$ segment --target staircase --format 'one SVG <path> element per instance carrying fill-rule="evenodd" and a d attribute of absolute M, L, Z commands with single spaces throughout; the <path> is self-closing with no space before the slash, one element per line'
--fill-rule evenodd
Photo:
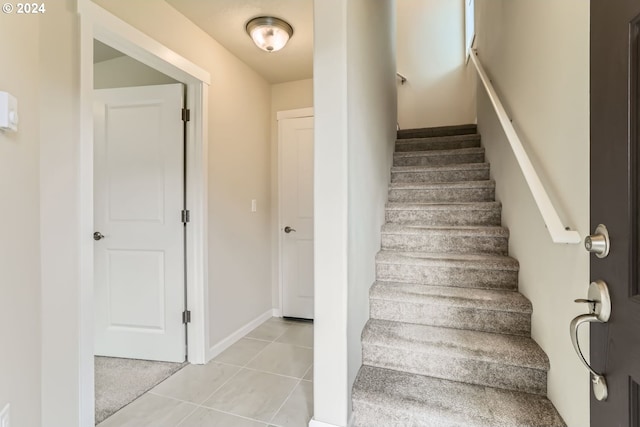
<path fill-rule="evenodd" d="M 380 250 L 376 260 L 376 281 L 370 289 L 370 318 L 362 333 L 363 363 L 353 387 L 352 399 L 356 427 L 465 427 L 469 426 L 498 427 L 557 427 L 566 426 L 546 396 L 548 357 L 530 337 L 531 303 L 517 291 L 519 262 L 508 256 L 508 230 L 501 226 L 501 205 L 494 201 L 495 183 L 489 179 L 489 169 L 475 124 L 459 126 L 399 131 Z"/>

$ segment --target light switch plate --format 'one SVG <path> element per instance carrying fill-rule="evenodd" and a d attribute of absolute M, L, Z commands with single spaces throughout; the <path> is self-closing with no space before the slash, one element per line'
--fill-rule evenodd
<path fill-rule="evenodd" d="M 7 404 L 2 410 L 0 413 L 0 427 L 11 427 L 10 418 L 10 404 Z"/>
<path fill-rule="evenodd" d="M 0 92 L 0 130 L 17 132 L 18 128 L 18 111 L 17 98 L 6 92 Z M 1 424 L 0 427 L 4 427 Z"/>

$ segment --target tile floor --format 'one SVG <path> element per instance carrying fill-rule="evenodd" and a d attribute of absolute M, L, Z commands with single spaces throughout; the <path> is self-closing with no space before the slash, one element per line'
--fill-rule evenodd
<path fill-rule="evenodd" d="M 313 324 L 273 318 L 265 322 L 206 365 L 189 365 L 184 368 L 103 422 L 97 427 L 306 427 L 313 414 L 312 382 L 313 378 Z"/>

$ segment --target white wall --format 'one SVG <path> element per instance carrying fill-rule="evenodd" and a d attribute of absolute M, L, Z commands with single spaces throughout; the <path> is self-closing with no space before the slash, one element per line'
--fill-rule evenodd
<path fill-rule="evenodd" d="M 42 313 L 42 427 L 78 427 L 79 402 L 82 397 L 78 346 L 81 328 L 91 327 L 80 323 L 79 299 L 81 284 L 79 279 L 81 254 L 79 253 L 80 231 L 78 169 L 80 152 L 79 135 L 79 78 L 78 27 L 75 0 L 47 3 L 47 12 L 40 17 L 39 73 L 40 93 L 40 182 Z M 85 414 L 85 420 L 92 420 L 92 414 Z M 83 239 L 91 239 L 90 234 L 85 234 Z M 89 379 L 85 379 L 84 384 L 91 383 Z"/>
<path fill-rule="evenodd" d="M 40 425 L 40 365 L 41 349 L 39 217 L 39 79 L 38 66 L 39 26 L 38 19 L 23 20 L 21 16 L 3 14 L 0 18 L 0 44 L 3 65 L 0 69 L 0 91 L 7 91 L 18 98 L 20 121 L 18 133 L 0 132 L 0 198 L 2 206 L 0 213 L 0 312 L 0 337 L 3 343 L 0 367 L 0 412 L 7 403 L 11 404 L 12 426 L 36 427 Z"/>
<path fill-rule="evenodd" d="M 383 222 L 396 120 L 395 65 L 395 1 L 343 0 L 326 0 L 314 4 L 315 45 L 314 72 L 316 131 L 315 195 L 316 245 L 316 307 L 314 366 L 315 420 L 337 426 L 346 426 L 351 412 L 350 398 L 353 381 L 361 364 L 361 348 L 360 335 L 368 316 L 368 290 L 375 278 L 375 255 L 380 245 L 380 227 Z"/>
<path fill-rule="evenodd" d="M 125 0 L 98 0 L 99 5 L 211 73 L 211 86 L 209 94 L 209 186 L 209 267 L 210 346 L 213 346 L 252 320 L 272 309 L 271 271 L 270 138 L 270 85 L 260 76 L 165 2 L 150 0 L 132 2 Z M 251 199 L 257 199 L 258 212 L 251 213 Z"/>
<path fill-rule="evenodd" d="M 475 122 L 475 96 L 473 80 L 469 70 L 465 67 L 464 16 L 464 0 L 399 0 L 397 4 L 397 70 L 409 79 L 403 86 L 398 82 L 398 121 L 402 129 L 470 123 Z"/>
<path fill-rule="evenodd" d="M 314 261 L 315 301 L 314 316 L 314 420 L 331 425 L 346 426 L 349 399 L 347 361 L 347 298 L 348 276 L 347 264 L 348 242 L 348 161 L 347 54 L 347 2 L 340 0 L 314 1 L 314 114 L 315 118 L 314 151 Z"/>
<path fill-rule="evenodd" d="M 279 271 L 279 255 L 278 240 L 279 236 L 278 211 L 278 133 L 277 112 L 282 111 L 302 108 L 313 107 L 313 79 L 306 79 L 271 85 L 271 117 L 270 121 L 271 129 L 271 201 L 272 231 L 272 243 L 271 247 L 272 255 L 272 306 L 275 308 L 280 308 L 280 297 L 278 273 Z"/>
<path fill-rule="evenodd" d="M 395 82 L 396 65 L 394 61 L 396 45 L 395 40 L 396 27 L 395 22 L 396 0 L 372 2 L 368 0 L 350 0 L 348 11 L 348 55 L 347 62 L 348 84 L 348 136 L 349 200 L 348 289 L 348 382 L 350 390 L 362 362 L 361 332 L 369 316 L 369 289 L 375 280 L 375 256 L 380 249 L 381 227 L 384 222 L 384 208 L 387 200 L 393 149 L 396 135 L 397 100 Z"/>
<path fill-rule="evenodd" d="M 583 236 L 589 234 L 589 4 L 579 0 L 555 1 L 551 0 L 476 0 L 476 24 L 479 56 L 507 108 L 532 160 L 560 211 L 560 218 Z M 478 91 L 478 124 L 497 185 L 497 197 L 503 204 L 503 223 L 511 230 L 510 253 L 520 261 L 520 291 L 533 302 L 533 336 L 549 356 L 551 365 L 547 393 L 569 427 L 589 426 L 589 377 L 572 348 L 568 332 L 569 321 L 585 309 L 572 302 L 576 298 L 585 298 L 589 280 L 589 257 L 582 245 L 561 245 L 553 244 L 484 92 L 480 87 Z M 586 333 L 582 337 L 582 348 L 588 348 L 588 337 Z"/>
<path fill-rule="evenodd" d="M 138 86 L 157 85 L 177 83 L 177 81 L 154 69 L 128 56 L 123 56 L 104 61 L 94 64 L 94 88 L 97 89 L 127 87 Z"/>

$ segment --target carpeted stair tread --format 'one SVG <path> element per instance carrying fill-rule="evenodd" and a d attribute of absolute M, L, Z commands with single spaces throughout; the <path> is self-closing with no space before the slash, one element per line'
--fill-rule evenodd
<path fill-rule="evenodd" d="M 376 256 L 376 263 L 383 263 L 409 265 L 442 266 L 456 266 L 490 270 L 497 269 L 515 271 L 519 271 L 519 266 L 518 261 L 511 257 L 487 254 L 451 254 L 418 252 L 380 251 Z"/>
<path fill-rule="evenodd" d="M 496 311 L 515 312 L 529 314 L 533 313 L 530 301 L 519 292 L 482 289 L 462 288 L 430 286 L 424 286 L 419 284 L 376 281 L 370 289 L 370 299 L 387 300 L 401 302 L 422 303 L 432 305 L 444 305 L 454 307 L 461 307 L 482 309 Z"/>
<path fill-rule="evenodd" d="M 529 337 L 460 329 L 447 328 L 375 319 L 369 319 L 362 333 L 362 344 L 363 364 L 428 376 L 475 384 L 540 394 L 546 393 L 549 363 L 545 354 L 533 340 Z"/>
<path fill-rule="evenodd" d="M 448 182 L 434 183 L 403 183 L 393 182 L 389 184 L 389 191 L 388 202 L 408 202 L 412 203 L 435 202 L 445 203 L 452 202 L 485 202 L 494 201 L 495 197 L 495 182 L 492 180 L 483 180 L 479 181 Z"/>
<path fill-rule="evenodd" d="M 485 161 L 485 150 L 481 147 L 467 148 L 447 150 L 414 151 L 410 152 L 395 152 L 393 155 L 393 166 L 412 166 L 425 165 L 423 166 L 465 163 L 481 163 Z"/>
<path fill-rule="evenodd" d="M 545 371 L 549 370 L 549 362 L 546 355 L 534 340 L 528 337 L 449 328 L 438 327 L 375 319 L 370 319 L 365 326 L 362 335 L 363 345 L 372 344 L 390 349 L 405 349 L 424 358 L 430 355 L 438 355 L 450 358 L 463 358 L 518 367 L 522 367 Z"/>
<path fill-rule="evenodd" d="M 507 238 L 509 237 L 509 232 L 507 228 L 498 226 L 436 226 L 438 225 L 395 224 L 387 223 L 382 226 L 381 230 L 383 234 L 420 234 L 443 235 L 468 236 L 481 236 Z"/>
<path fill-rule="evenodd" d="M 404 129 L 397 132 L 398 139 L 411 138 L 446 136 L 469 134 L 473 134 L 477 133 L 477 125 L 473 124 L 462 124 L 464 125 L 443 126 L 426 128 Z"/>
<path fill-rule="evenodd" d="M 445 286 L 490 289 L 513 290 L 517 288 L 519 266 L 516 260 L 507 256 L 487 254 L 425 253 L 382 250 L 376 255 L 376 279 L 380 281 L 390 281 L 421 284 L 427 286 Z"/>
<path fill-rule="evenodd" d="M 418 151 L 465 148 L 480 147 L 481 135 L 477 134 L 456 135 L 446 136 L 418 137 L 416 138 L 404 138 L 396 140 L 395 149 L 396 152 Z"/>
<path fill-rule="evenodd" d="M 501 208 L 501 202 L 490 201 L 492 202 L 420 202 L 422 203 L 414 202 L 389 202 L 385 205 L 387 210 L 442 210 L 446 211 L 467 210 L 492 210 Z"/>
<path fill-rule="evenodd" d="M 377 281 L 370 289 L 370 318 L 451 328 L 530 336 L 532 307 L 530 302 L 520 293 L 509 290 L 501 291 L 497 290 L 460 288 L 441 286 L 425 286 L 421 284 Z"/>
<path fill-rule="evenodd" d="M 425 202 L 421 203 L 413 202 L 388 202 L 385 211 L 385 218 L 388 223 L 422 224 L 443 225 L 481 225 L 496 226 L 501 224 L 501 203 L 491 201 L 489 202 Z"/>
<path fill-rule="evenodd" d="M 490 179 L 489 163 L 463 163 L 461 164 L 452 164 L 428 166 L 397 166 L 392 168 L 391 173 L 391 182 L 429 182 L 433 183 L 438 182 L 477 181 Z"/>
<path fill-rule="evenodd" d="M 429 171 L 455 171 L 478 170 L 489 170 L 490 166 L 489 163 L 483 162 L 485 163 L 477 163 L 455 164 L 442 165 L 422 166 L 418 165 L 408 166 L 395 166 L 391 168 L 391 172 L 394 173 L 422 172 Z"/>
<path fill-rule="evenodd" d="M 506 255 L 508 251 L 508 241 L 509 233 L 507 229 L 503 227 L 479 226 L 440 226 L 397 224 L 384 224 L 381 231 L 381 249 L 407 251 L 415 250 L 426 251 L 437 251 L 443 253 L 488 253 Z"/>
<path fill-rule="evenodd" d="M 360 368 L 353 387 L 353 407 L 356 427 L 552 427 L 565 427 L 564 423 L 550 401 L 544 396 L 457 382 L 388 370 L 364 365 Z"/>
<path fill-rule="evenodd" d="M 389 186 L 390 190 L 407 189 L 419 190 L 430 189 L 446 189 L 452 191 L 461 189 L 478 188 L 494 188 L 496 183 L 492 180 L 482 180 L 478 181 L 453 182 L 431 183 L 390 183 Z"/>

